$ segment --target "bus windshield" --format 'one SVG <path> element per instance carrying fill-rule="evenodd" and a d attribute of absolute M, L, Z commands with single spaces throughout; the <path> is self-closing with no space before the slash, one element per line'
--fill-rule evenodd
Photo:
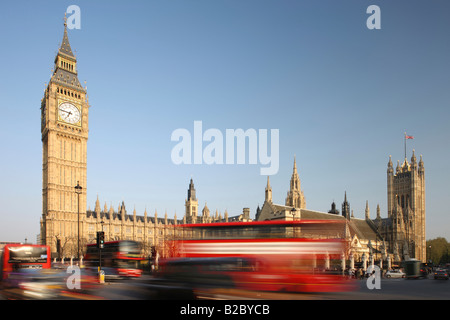
<path fill-rule="evenodd" d="M 14 246 L 9 248 L 9 256 L 8 263 L 44 263 L 48 261 L 47 249 L 46 247 L 24 246 Z"/>
<path fill-rule="evenodd" d="M 12 244 L 10 245 L 6 245 L 3 249 L 0 260 L 1 265 L 0 272 L 0 279 L 7 279 L 10 273 L 19 271 L 19 269 L 31 268 L 36 269 L 47 269 L 51 268 L 50 247 L 45 245 Z"/>

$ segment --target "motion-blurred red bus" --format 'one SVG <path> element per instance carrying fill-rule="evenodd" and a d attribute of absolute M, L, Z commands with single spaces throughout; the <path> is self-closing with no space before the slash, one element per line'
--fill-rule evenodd
<path fill-rule="evenodd" d="M 345 249 L 345 222 L 338 220 L 301 220 L 295 221 L 233 222 L 225 223 L 195 224 L 179 225 L 176 229 L 174 238 L 167 245 L 171 258 L 161 262 L 162 274 L 167 277 L 183 278 L 183 269 L 188 280 L 208 283 L 220 278 L 220 283 L 224 283 L 224 276 L 230 280 L 236 288 L 251 290 L 297 292 L 332 292 L 349 290 L 348 283 L 337 269 L 341 264 L 341 257 Z"/>
<path fill-rule="evenodd" d="M 105 242 L 104 246 L 101 250 L 101 268 L 105 273 L 105 279 L 121 278 L 140 277 L 142 274 L 141 263 L 143 259 L 139 243 L 135 241 L 125 240 L 115 241 Z M 100 266 L 100 251 L 96 244 L 88 244 L 85 259 L 86 266 L 96 267 Z"/>
<path fill-rule="evenodd" d="M 51 268 L 51 258 L 50 247 L 45 245 L 17 244 L 6 244 L 3 248 L 0 260 L 1 262 L 0 279 L 4 280 L 8 278 L 11 272 L 18 272 L 22 269 L 47 269 Z"/>

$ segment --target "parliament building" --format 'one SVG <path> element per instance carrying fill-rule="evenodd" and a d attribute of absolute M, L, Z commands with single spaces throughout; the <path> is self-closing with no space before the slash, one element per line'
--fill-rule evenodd
<path fill-rule="evenodd" d="M 164 256 L 164 241 L 174 235 L 176 225 L 187 223 L 210 223 L 214 222 L 310 219 L 344 219 L 346 227 L 339 236 L 347 240 L 349 244 L 346 256 L 358 261 L 371 257 L 380 260 L 390 260 L 396 262 L 411 258 L 426 260 L 425 232 L 425 189 L 424 166 L 422 156 L 418 162 L 414 153 L 409 163 L 406 158 L 402 164 L 398 163 L 395 173 L 390 157 L 387 172 L 388 217 L 382 219 L 378 205 L 375 219 L 370 217 L 370 210 L 367 202 L 364 219 L 355 218 L 345 193 L 341 213 L 334 202 L 330 211 L 322 212 L 307 209 L 295 159 L 289 188 L 284 205 L 272 202 L 272 189 L 268 177 L 263 206 L 256 209 L 255 218 L 251 218 L 249 208 L 244 208 L 242 213 L 229 216 L 226 210 L 223 215 L 216 210 L 213 214 L 206 204 L 200 212 L 193 180 L 189 183 L 185 205 L 185 214 L 180 218 L 168 218 L 167 212 L 161 217 L 157 213 L 137 215 L 136 210 L 129 214 L 123 201 L 117 208 L 104 204 L 103 209 L 98 196 L 93 210 L 87 210 L 87 144 L 89 133 L 89 103 L 87 91 L 79 82 L 77 60 L 71 48 L 65 22 L 62 42 L 54 60 L 52 75 L 41 101 L 41 137 L 43 149 L 42 172 L 42 215 L 40 223 L 40 243 L 50 245 L 53 257 L 77 257 L 78 247 L 85 248 L 87 243 L 95 243 L 97 231 L 105 231 L 105 241 L 118 240 L 133 240 L 141 242 L 144 254 L 148 256 L 154 247 Z"/>

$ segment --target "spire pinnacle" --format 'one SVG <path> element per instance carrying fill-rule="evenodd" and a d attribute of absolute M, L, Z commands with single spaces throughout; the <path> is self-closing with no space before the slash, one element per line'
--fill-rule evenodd
<path fill-rule="evenodd" d="M 100 204 L 98 195 L 97 193 L 97 198 L 95 203 L 95 207 L 94 211 L 98 213 L 101 212 Z"/>
<path fill-rule="evenodd" d="M 64 31 L 63 38 L 60 49 L 59 48 L 59 53 L 68 56 L 72 58 L 76 58 L 75 57 L 70 46 L 67 30 L 67 17 L 65 12 L 64 23 Z"/>
<path fill-rule="evenodd" d="M 272 189 L 270 185 L 269 175 L 267 178 L 267 185 L 265 191 L 265 201 L 270 202 L 272 202 Z"/>
<path fill-rule="evenodd" d="M 415 154 L 415 149 L 413 149 L 411 160 L 411 163 L 414 165 L 415 164 L 417 160 Z"/>
<path fill-rule="evenodd" d="M 293 171 L 291 179 L 291 192 L 292 190 L 296 190 L 300 191 L 300 181 L 299 176 L 297 170 L 296 160 L 296 156 L 294 156 L 294 160 Z"/>

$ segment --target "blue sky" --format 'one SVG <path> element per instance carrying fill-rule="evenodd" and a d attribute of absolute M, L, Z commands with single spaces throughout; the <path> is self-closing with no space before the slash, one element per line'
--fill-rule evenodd
<path fill-rule="evenodd" d="M 280 129 L 279 172 L 271 178 L 274 202 L 284 204 L 295 154 L 308 209 L 328 211 L 333 200 L 341 207 L 345 190 L 355 216 L 363 219 L 366 199 L 375 217 L 377 203 L 381 206 L 382 217 L 386 217 L 386 171 L 389 154 L 395 162 L 404 158 L 404 132 L 414 136 L 407 144 L 409 160 L 414 147 L 417 156 L 423 155 L 426 178 L 427 239 L 443 236 L 450 240 L 449 169 L 450 36 L 449 3 L 443 0 L 421 1 L 318 1 L 282 0 L 74 1 L 27 1 L 3 2 L 0 6 L 0 86 L 2 121 L 0 132 L 3 153 L 0 159 L 0 241 L 36 240 L 42 209 L 42 144 L 40 138 L 40 104 L 45 84 L 49 81 L 54 58 L 62 39 L 64 13 L 70 4 L 81 8 L 81 29 L 68 30 L 70 42 L 77 55 L 79 81 L 87 84 L 90 103 L 88 153 L 88 205 L 94 208 L 96 198 L 115 208 L 124 200 L 130 215 L 135 207 L 140 216 L 144 212 L 182 216 L 190 177 L 194 180 L 201 209 L 206 201 L 210 210 L 236 215 L 249 206 L 253 217 L 257 206 L 263 204 L 266 177 L 259 174 L 261 165 L 174 165 L 171 160 L 171 151 L 175 144 L 170 138 L 174 129 L 185 128 L 192 132 L 194 121 L 202 120 L 204 130 L 215 127 L 224 133 L 226 129 Z M 381 30 L 368 30 L 366 8 L 373 3 L 381 8 Z"/>

